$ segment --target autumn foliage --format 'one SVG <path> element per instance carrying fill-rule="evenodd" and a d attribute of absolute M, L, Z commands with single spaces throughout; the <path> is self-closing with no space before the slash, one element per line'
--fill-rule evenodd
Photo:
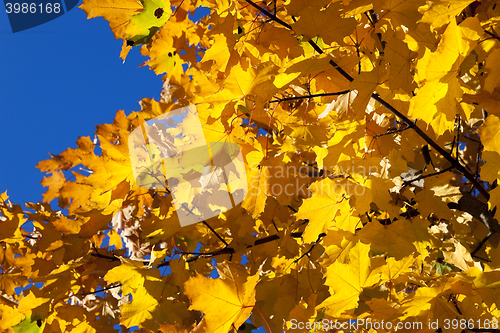
<path fill-rule="evenodd" d="M 267 332 L 293 331 L 292 321 L 301 323 L 358 321 L 423 323 L 423 327 L 406 331 L 431 332 L 490 331 L 500 315 L 500 228 L 498 223 L 500 198 L 500 13 L 500 1 L 442 0 L 271 0 L 267 2 L 247 0 L 84 0 L 81 8 L 89 18 L 104 17 L 123 46 L 120 56 L 125 59 L 131 47 L 139 47 L 151 71 L 165 76 L 162 100 L 143 99 L 137 112 L 118 111 L 112 124 L 98 125 L 94 138 L 80 137 L 74 147 L 37 164 L 44 176 L 44 203 L 26 203 L 27 211 L 9 201 L 6 192 L 0 196 L 0 331 L 5 332 L 116 332 L 119 324 L 123 332 L 135 326 L 142 332 L 191 332 L 224 333 L 260 327 Z M 240 205 L 205 221 L 181 228 L 170 191 L 140 188 L 133 177 L 128 142 L 129 134 L 148 120 L 188 105 L 196 106 L 207 141 L 237 144 L 245 159 L 248 194 Z M 211 14 L 195 22 L 192 15 L 204 6 Z M 342 331 L 395 331 L 363 326 Z M 56 199 L 61 211 L 52 210 L 50 203 Z M 310 332 L 321 332 L 327 329 L 316 326 Z"/>

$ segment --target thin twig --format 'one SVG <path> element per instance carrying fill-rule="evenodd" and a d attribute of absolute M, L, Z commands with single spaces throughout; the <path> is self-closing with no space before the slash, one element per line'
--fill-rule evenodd
<path fill-rule="evenodd" d="M 366 16 L 370 23 L 373 28 L 375 28 L 375 25 L 370 16 L 368 13 L 369 12 L 364 12 L 365 17 Z"/>
<path fill-rule="evenodd" d="M 488 234 L 482 239 L 476 247 L 474 251 L 472 253 L 471 251 L 471 256 L 475 257 L 475 255 L 482 247 L 487 241 L 494 233 L 494 232 L 490 230 Z"/>
<path fill-rule="evenodd" d="M 416 181 L 422 180 L 423 179 L 441 174 L 449 171 L 455 168 L 453 167 L 455 166 L 451 166 L 447 168 L 432 174 L 422 175 L 411 180 L 405 181 L 403 186 L 407 186 Z"/>
<path fill-rule="evenodd" d="M 218 238 L 223 242 L 226 247 L 228 247 L 229 246 L 227 242 L 205 221 L 203 221 L 203 224 L 209 228 L 217 237 Z"/>
<path fill-rule="evenodd" d="M 110 260 L 113 261 L 120 261 L 120 259 L 118 257 L 114 256 L 110 256 L 99 253 L 95 245 L 96 244 L 92 242 L 92 246 L 94 251 L 94 253 L 91 253 L 91 255 L 97 257 Z"/>
<path fill-rule="evenodd" d="M 280 99 L 270 101 L 269 103 L 278 103 L 286 101 L 296 100 L 312 98 L 316 97 L 335 96 L 342 95 L 347 93 L 351 91 L 349 90 L 345 90 L 343 91 L 331 93 L 325 93 L 317 94 L 302 96 L 297 96 Z"/>
<path fill-rule="evenodd" d="M 298 258 L 294 260 L 294 263 L 296 263 L 300 261 L 303 257 L 308 256 L 309 256 L 309 254 L 314 248 L 321 240 L 322 238 L 326 236 L 326 233 L 322 233 L 320 234 L 319 234 L 317 239 L 312 245 L 309 249 L 309 250 L 304 253 Z"/>
<path fill-rule="evenodd" d="M 392 131 L 387 132 L 382 134 L 378 134 L 373 136 L 374 139 L 380 137 L 388 135 L 390 135 L 402 132 L 408 129 L 409 129 L 415 125 L 412 125 L 413 126 L 408 126 L 402 129 L 400 129 Z M 415 122 L 413 123 L 415 124 Z"/>
<path fill-rule="evenodd" d="M 85 296 L 93 294 L 95 294 L 112 289 L 122 286 L 122 285 L 120 282 L 119 284 L 103 288 L 104 289 L 97 290 L 92 292 L 84 293 L 78 293 L 73 296 Z"/>

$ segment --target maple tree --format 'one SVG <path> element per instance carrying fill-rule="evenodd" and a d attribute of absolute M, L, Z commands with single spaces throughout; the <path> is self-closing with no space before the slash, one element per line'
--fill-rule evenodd
<path fill-rule="evenodd" d="M 112 124 L 97 125 L 96 138 L 80 137 L 75 147 L 39 163 L 38 168 L 46 173 L 44 203 L 27 203 L 27 211 L 9 201 L 6 192 L 0 196 L 0 330 L 7 332 L 109 332 L 118 324 L 124 330 L 137 326 L 141 332 L 226 332 L 251 329 L 249 323 L 273 333 L 292 330 L 290 322 L 314 323 L 325 319 L 339 324 L 351 320 L 424 323 L 417 331 L 494 331 L 500 312 L 500 228 L 498 220 L 500 161 L 500 5 L 497 1 L 405 0 L 296 0 L 259 2 L 250 0 L 84 0 L 81 7 L 89 18 L 100 16 L 108 21 L 116 39 L 123 39 L 122 59 L 132 47 L 139 47 L 152 71 L 165 76 L 162 100 L 142 99 L 139 112 L 118 112 Z M 236 144 L 244 155 L 248 193 L 240 205 L 202 222 L 181 227 L 169 188 L 147 189 L 138 186 L 133 176 L 128 136 L 146 121 L 188 105 L 196 105 L 207 141 Z M 195 22 L 192 16 L 198 8 L 208 8 L 211 14 Z M 49 203 L 56 199 L 62 211 L 53 210 Z M 388 331 L 362 326 L 355 331 Z M 427 322 L 439 322 L 438 327 L 428 327 Z M 447 328 L 446 320 L 460 323 Z M 328 330 L 315 326 L 310 332 Z"/>

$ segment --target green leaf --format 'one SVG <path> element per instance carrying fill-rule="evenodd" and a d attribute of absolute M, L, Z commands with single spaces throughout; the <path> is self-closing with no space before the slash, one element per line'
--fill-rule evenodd
<path fill-rule="evenodd" d="M 447 273 L 447 271 L 452 271 L 454 266 L 446 262 L 442 262 L 438 261 L 436 263 L 435 269 L 436 267 L 436 273 L 440 275 L 443 275 Z"/>
<path fill-rule="evenodd" d="M 36 319 L 39 317 L 35 316 L 32 320 L 31 317 L 27 317 L 22 321 L 18 324 L 14 326 L 13 327 L 15 333 L 38 333 L 43 332 L 45 325 L 45 321 L 40 319 Z"/>
<path fill-rule="evenodd" d="M 171 16 L 172 14 L 170 3 L 168 0 L 141 0 L 144 10 L 138 14 L 132 16 L 125 30 L 127 36 L 128 45 L 136 45 L 148 43 L 161 26 L 165 24 Z"/>

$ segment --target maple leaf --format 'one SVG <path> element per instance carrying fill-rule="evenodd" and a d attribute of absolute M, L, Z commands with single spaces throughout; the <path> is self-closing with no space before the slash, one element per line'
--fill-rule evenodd
<path fill-rule="evenodd" d="M 203 97 L 203 103 L 209 102 L 215 106 L 210 113 L 210 117 L 217 119 L 227 110 L 223 108 L 228 102 L 240 100 L 244 98 L 256 98 L 266 100 L 270 98 L 277 90 L 272 81 L 273 74 L 277 73 L 277 68 L 271 63 L 263 63 L 253 67 L 249 67 L 245 69 L 239 64 L 232 68 L 228 76 L 222 89 L 208 98 Z M 224 116 L 228 118 L 235 112 L 232 106 Z"/>
<path fill-rule="evenodd" d="M 212 20 L 218 23 L 215 29 L 211 30 L 209 36 L 213 39 L 213 43 L 209 49 L 204 53 L 201 63 L 209 62 L 213 62 L 212 68 L 215 70 L 225 71 L 231 58 L 235 56 L 234 51 L 236 43 L 235 37 L 233 33 L 235 21 L 234 16 L 230 14 L 222 18 L 216 15 L 212 16 Z"/>
<path fill-rule="evenodd" d="M 428 256 L 428 248 L 433 245 L 432 239 L 428 231 L 428 227 L 426 222 L 420 219 L 415 219 L 411 221 L 406 220 L 393 222 L 388 225 L 382 223 L 376 222 L 371 223 L 363 228 L 359 233 L 358 237 L 364 241 L 370 241 L 373 250 L 386 253 L 391 256 L 399 260 L 404 257 L 412 254 L 416 255 Z"/>
<path fill-rule="evenodd" d="M 500 273 L 497 269 L 486 272 L 482 272 L 478 267 L 472 267 L 466 273 L 462 273 L 468 277 L 473 278 L 472 285 L 473 285 L 472 292 L 473 295 L 471 297 L 476 299 L 480 299 L 490 306 L 494 304 L 498 304 L 498 299 L 500 291 L 500 283 L 499 277 Z"/>
<path fill-rule="evenodd" d="M 229 331 L 233 327 L 239 327 L 248 319 L 255 303 L 255 287 L 259 280 L 259 273 L 251 276 L 247 273 L 245 269 L 234 264 L 226 263 L 218 266 L 218 270 L 221 277 L 217 279 L 208 278 L 198 275 L 189 279 L 185 284 L 186 294 L 191 300 L 191 304 L 190 309 L 202 311 L 204 314 L 203 320 L 198 324 L 198 329 L 202 332 L 216 333 Z"/>
<path fill-rule="evenodd" d="M 300 18 L 297 23 L 294 24 L 294 29 L 297 33 L 302 34 L 308 39 L 311 39 L 315 37 L 321 37 L 325 43 L 330 44 L 334 42 L 339 44 L 343 44 L 343 36 L 348 36 L 354 31 L 356 23 L 353 18 L 343 18 L 342 7 L 340 2 L 335 2 L 328 5 L 325 11 L 321 11 L 318 5 L 305 6 L 298 11 L 297 14 Z"/>
<path fill-rule="evenodd" d="M 434 287 L 424 287 L 417 289 L 409 302 L 404 307 L 404 319 L 414 316 L 419 315 L 423 318 L 427 315 L 434 319 L 441 320 L 448 318 L 459 318 L 460 314 L 446 299 L 446 295 L 454 292 L 467 294 L 470 292 L 466 291 L 470 288 L 470 281 L 463 281 L 455 277 L 442 277 L 442 283 Z M 436 310 L 436 308 L 440 309 L 434 313 L 430 312 L 431 308 Z"/>
<path fill-rule="evenodd" d="M 500 61 L 500 50 L 494 50 L 487 58 L 485 68 L 485 70 L 488 74 L 485 80 L 484 90 L 492 94 L 498 86 L 500 79 L 500 72 L 498 69 L 498 65 Z"/>
<path fill-rule="evenodd" d="M 372 95 L 376 88 L 379 83 L 379 77 L 378 72 L 374 70 L 369 72 L 364 72 L 359 75 L 351 82 L 350 87 L 356 95 L 352 103 L 352 107 L 355 113 L 359 115 L 365 112 Z"/>
<path fill-rule="evenodd" d="M 128 0 L 124 1 L 120 0 L 98 0 L 100 1 L 92 0 L 84 0 L 80 8 L 85 11 L 88 19 L 101 16 L 109 22 L 111 29 L 114 32 L 115 38 L 126 38 L 125 29 L 130 20 L 130 18 L 140 12 L 143 8 L 140 2 L 136 0 Z"/>
<path fill-rule="evenodd" d="M 16 309 L 10 306 L 4 304 L 0 304 L 0 329 L 5 332 L 6 332 L 14 326 L 19 324 L 20 322 L 24 321 L 24 315 L 16 311 Z"/>
<path fill-rule="evenodd" d="M 39 319 L 33 319 L 29 317 L 26 318 L 16 325 L 12 327 L 16 333 L 18 332 L 35 333 L 43 332 L 43 331 L 45 327 L 45 321 L 43 321 Z"/>
<path fill-rule="evenodd" d="M 500 106 L 499 102 L 500 96 L 499 98 L 500 91 L 498 88 L 494 88 L 491 94 L 487 91 L 483 90 L 476 95 L 464 94 L 462 100 L 467 103 L 476 103 L 478 104 L 487 111 L 498 116 L 500 115 L 497 111 L 499 106 Z"/>
<path fill-rule="evenodd" d="M 479 133 L 481 137 L 486 150 L 495 152 L 500 153 L 499 146 L 500 142 L 499 129 L 500 123 L 500 119 L 494 115 L 492 115 L 487 118 L 483 124 L 479 129 Z"/>
<path fill-rule="evenodd" d="M 359 242 L 349 251 L 349 264 L 336 262 L 328 267 L 326 275 L 327 277 L 325 284 L 329 286 L 331 291 L 332 296 L 328 297 L 325 301 L 317 306 L 317 308 L 327 308 L 326 313 L 334 317 L 336 317 L 348 310 L 356 308 L 358 304 L 359 298 L 365 287 L 372 287 L 381 281 L 381 274 L 375 270 L 378 266 L 377 262 L 369 256 L 370 245 Z"/>
<path fill-rule="evenodd" d="M 370 210 L 370 204 L 375 203 L 380 209 L 384 210 L 388 209 L 391 198 L 388 190 L 392 186 L 392 182 L 385 180 L 379 178 L 373 177 L 362 184 L 355 187 L 354 191 L 355 201 L 355 206 L 358 212 L 362 213 Z"/>
<path fill-rule="evenodd" d="M 187 46 L 186 36 L 190 31 L 194 29 L 193 25 L 186 22 L 172 22 L 168 21 L 163 24 L 162 29 L 152 37 L 156 39 L 150 48 L 141 48 L 141 53 L 151 58 L 143 65 L 149 65 L 152 70 L 157 74 L 167 73 L 172 78 L 179 76 L 183 72 L 182 65 L 186 63 L 186 60 L 193 62 L 197 61 L 193 50 Z M 181 50 L 187 51 L 185 55 L 180 55 Z"/>
<path fill-rule="evenodd" d="M 436 51 L 431 54 L 428 50 L 423 58 L 418 62 L 417 67 L 419 81 L 424 83 L 416 96 L 412 98 L 410 105 L 409 116 L 421 118 L 427 123 L 432 126 L 437 135 L 441 135 L 446 131 L 452 132 L 455 115 L 464 113 L 459 104 L 463 94 L 457 73 L 459 73 L 461 64 L 469 52 L 476 44 L 480 36 L 481 28 L 477 19 L 469 18 L 458 26 L 454 20 L 450 22 Z"/>
<path fill-rule="evenodd" d="M 424 11 L 422 19 L 419 21 L 429 23 L 433 29 L 437 29 L 450 21 L 450 18 L 454 17 L 460 13 L 466 7 L 474 1 L 472 0 L 452 0 L 454 1 L 446 0 L 440 0 L 436 1 L 433 1 Z"/>
<path fill-rule="evenodd" d="M 170 17 L 171 13 L 170 2 L 167 0 L 141 0 L 144 9 L 139 13 L 131 17 L 129 22 L 125 28 L 125 32 L 128 36 L 127 40 L 133 42 L 134 45 L 147 43 L 160 27 L 165 24 Z"/>
<path fill-rule="evenodd" d="M 6 201 L 8 197 L 5 192 L 1 197 L 0 206 L 0 241 L 15 241 L 15 238 L 22 237 L 19 228 L 28 220 L 24 217 L 24 213 L 22 209 L 19 205 L 15 205 L 11 207 L 1 203 Z"/>
<path fill-rule="evenodd" d="M 153 319 L 163 322 L 167 321 L 172 322 L 179 321 L 185 313 L 188 307 L 172 298 L 175 292 L 175 289 L 166 285 L 166 281 L 163 281 L 158 271 L 150 270 L 144 267 L 139 263 L 128 259 L 122 258 L 122 264 L 108 271 L 104 278 L 111 283 L 121 283 L 123 295 L 132 294 L 132 301 L 121 305 L 120 308 L 121 314 L 121 323 L 126 326 L 130 327 L 139 325 L 150 328 L 155 329 L 159 326 Z"/>
<path fill-rule="evenodd" d="M 336 182 L 327 178 L 313 185 L 311 189 L 313 193 L 312 197 L 305 200 L 296 214 L 296 218 L 308 219 L 309 223 L 304 232 L 303 236 L 305 242 L 312 242 L 316 240 L 319 234 L 324 232 L 329 228 L 334 227 L 343 228 L 343 222 L 346 216 L 350 215 L 350 209 L 348 204 L 344 197 L 346 182 Z"/>
<path fill-rule="evenodd" d="M 416 53 L 411 51 L 405 44 L 404 42 L 394 36 L 387 44 L 385 53 L 387 61 L 391 64 L 391 67 L 389 75 L 390 84 L 389 85 L 392 90 L 402 89 L 406 92 L 412 91 L 414 82 L 411 73 L 412 62 L 416 55 Z"/>
<path fill-rule="evenodd" d="M 400 27 L 406 27 L 412 30 L 416 28 L 416 22 L 421 17 L 418 11 L 419 7 L 425 5 L 425 1 L 419 0 L 374 0 L 374 8 L 382 13 L 382 20 L 388 23 L 395 30 Z"/>

